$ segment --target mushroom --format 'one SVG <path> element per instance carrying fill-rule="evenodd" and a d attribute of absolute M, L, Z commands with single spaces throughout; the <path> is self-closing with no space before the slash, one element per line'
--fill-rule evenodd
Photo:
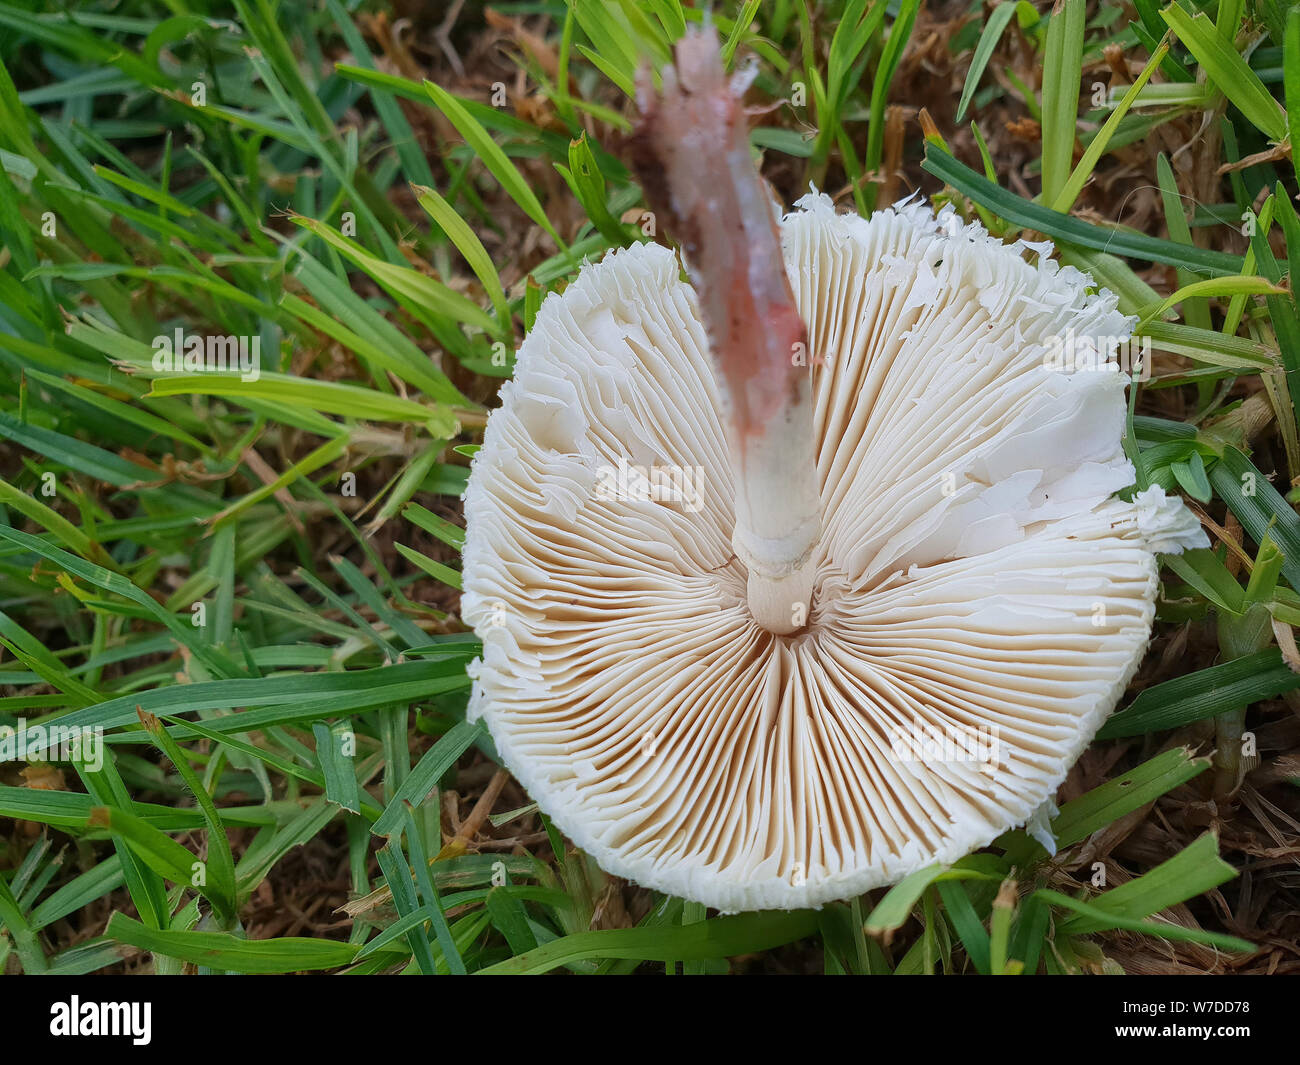
<path fill-rule="evenodd" d="M 653 208 L 680 241 L 693 284 L 682 281 L 675 253 L 650 242 L 611 252 L 545 301 L 487 426 L 466 493 L 463 616 L 483 640 L 469 712 L 487 722 L 502 759 L 556 825 L 611 873 L 726 911 L 814 906 L 896 881 L 929 863 L 954 861 L 1035 815 L 1124 692 L 1150 638 L 1160 553 L 1207 543 L 1194 517 L 1157 486 L 1122 499 L 1135 474 L 1124 453 L 1125 380 L 1114 359 L 1132 324 L 1087 275 L 1049 260 L 1050 244 L 1004 243 L 946 210 L 905 202 L 866 218 L 838 214 L 825 196 L 809 193 L 779 223 L 750 158 L 739 80 L 725 80 L 711 30 L 685 36 L 657 100 L 641 85 L 642 121 L 631 148 Z"/>

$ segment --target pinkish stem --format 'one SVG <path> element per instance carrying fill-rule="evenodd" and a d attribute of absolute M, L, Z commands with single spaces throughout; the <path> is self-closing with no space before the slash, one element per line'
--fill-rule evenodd
<path fill-rule="evenodd" d="M 744 77 L 727 80 L 712 27 L 689 31 L 676 47 L 676 66 L 663 70 L 663 92 L 656 98 L 644 70 L 637 86 L 642 118 L 629 141 L 629 156 L 644 186 L 649 203 L 680 243 L 711 344 L 716 374 L 726 403 L 736 491 L 733 547 L 749 573 L 747 601 L 757 623 L 779 635 L 796 631 L 807 622 L 813 582 L 812 556 L 821 533 L 810 371 L 804 330 L 786 273 L 772 202 L 752 161 L 743 106 Z"/>

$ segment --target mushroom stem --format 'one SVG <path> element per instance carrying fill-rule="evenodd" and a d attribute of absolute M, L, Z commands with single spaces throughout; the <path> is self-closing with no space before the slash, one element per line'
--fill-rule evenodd
<path fill-rule="evenodd" d="M 768 424 L 768 430 L 736 446 L 735 493 L 736 520 L 732 540 L 733 549 L 748 571 L 747 598 L 751 614 L 759 624 L 775 634 L 787 634 L 802 628 L 808 620 L 814 579 L 813 554 L 821 535 L 821 515 L 812 420 L 811 383 L 805 374 L 787 408 Z"/>
<path fill-rule="evenodd" d="M 644 69 L 637 85 L 642 118 L 628 143 L 630 161 L 641 179 L 652 211 L 663 216 L 683 250 L 712 349 L 715 374 L 726 407 L 735 489 L 734 551 L 748 571 L 747 599 L 753 619 L 773 633 L 788 634 L 804 627 L 809 616 L 813 581 L 813 556 L 821 534 L 821 506 L 816 463 L 811 375 L 806 336 L 786 273 L 773 204 L 752 161 L 742 97 L 749 79 L 740 74 L 728 81 L 722 66 L 715 32 L 710 27 L 689 31 L 676 47 L 676 65 L 664 68 L 662 93 L 655 97 Z"/>

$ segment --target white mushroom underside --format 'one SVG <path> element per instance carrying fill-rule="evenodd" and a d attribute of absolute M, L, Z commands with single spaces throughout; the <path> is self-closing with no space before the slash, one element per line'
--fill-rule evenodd
<path fill-rule="evenodd" d="M 485 435 L 467 494 L 463 615 L 484 640 L 470 713 L 485 718 L 505 763 L 559 827 L 612 873 L 726 910 L 815 905 L 890 883 L 933 861 L 953 861 L 1025 819 L 1054 789 L 1124 690 L 1149 640 L 1157 569 L 1153 552 L 1203 543 L 1193 518 L 1156 488 L 1127 504 L 1112 495 L 1133 481 L 1122 450 L 1124 379 L 1113 371 L 1056 372 L 1042 367 L 1052 337 L 1097 338 L 1106 352 L 1129 331 L 1110 294 L 1087 294 L 1087 277 L 1049 262 L 1031 267 L 1017 249 L 914 205 L 863 219 L 836 216 L 824 197 L 809 197 L 782 223 L 786 262 L 814 357 L 827 360 L 814 371 L 824 528 L 809 626 L 794 637 L 776 637 L 754 624 L 745 604 L 746 573 L 732 555 L 732 478 L 705 334 L 671 251 L 647 243 L 608 256 L 543 306 Z M 622 466 L 698 472 L 697 501 L 607 491 Z M 932 727 L 949 736 L 996 737 L 980 756 L 907 745 Z"/>

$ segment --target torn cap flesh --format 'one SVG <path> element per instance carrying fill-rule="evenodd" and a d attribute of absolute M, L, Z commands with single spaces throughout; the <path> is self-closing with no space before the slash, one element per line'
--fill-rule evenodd
<path fill-rule="evenodd" d="M 462 615 L 482 639 L 469 716 L 486 720 L 505 764 L 561 830 L 612 874 L 726 911 L 814 906 L 891 883 L 933 862 L 952 862 L 1027 820 L 1054 792 L 1125 689 L 1149 642 L 1157 583 L 1157 554 L 1208 543 L 1191 513 L 1157 486 L 1120 500 L 1135 475 L 1122 450 L 1126 384 L 1113 359 L 1133 324 L 1086 275 L 1048 260 L 1048 245 L 1003 244 L 978 226 L 916 204 L 901 204 L 866 219 L 837 214 L 827 197 L 809 194 L 780 223 L 780 244 L 810 356 L 815 475 L 821 509 L 807 624 L 785 636 L 755 622 L 733 536 L 737 523 L 735 442 L 695 290 L 681 279 L 674 252 L 651 243 L 612 252 L 543 304 L 476 454 L 466 496 Z"/>

